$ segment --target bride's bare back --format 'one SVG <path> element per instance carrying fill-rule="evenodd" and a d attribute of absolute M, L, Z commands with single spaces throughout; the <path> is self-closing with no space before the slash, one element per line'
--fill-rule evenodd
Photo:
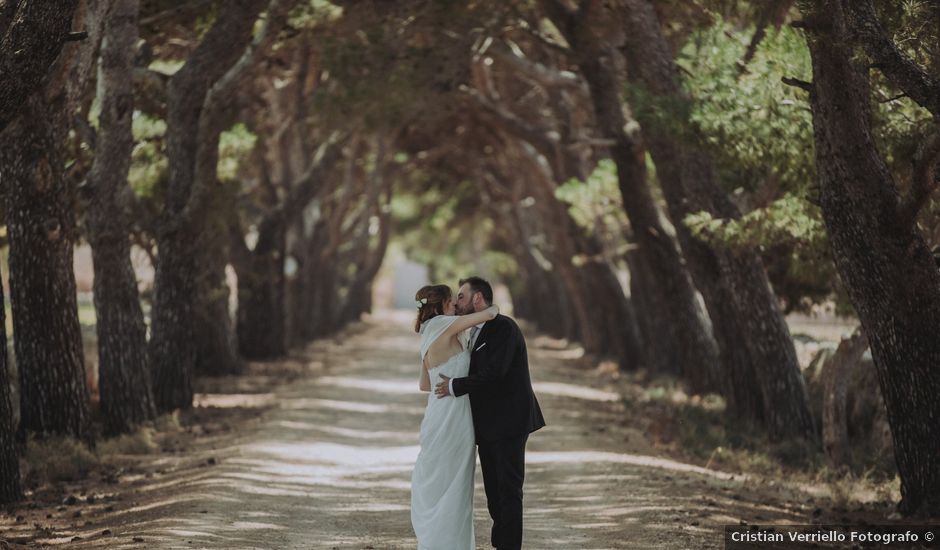
<path fill-rule="evenodd" d="M 494 319 L 500 309 L 494 305 L 482 311 L 462 316 L 451 324 L 445 332 L 432 343 L 424 357 L 419 387 L 423 391 L 431 391 L 428 371 L 442 364 L 458 353 L 464 351 L 458 337 L 461 332 L 473 326 Z"/>
<path fill-rule="evenodd" d="M 430 370 L 445 362 L 454 355 L 464 350 L 459 340 L 457 332 L 447 337 L 438 338 L 431 346 L 426 355 L 424 361 L 425 369 Z"/>

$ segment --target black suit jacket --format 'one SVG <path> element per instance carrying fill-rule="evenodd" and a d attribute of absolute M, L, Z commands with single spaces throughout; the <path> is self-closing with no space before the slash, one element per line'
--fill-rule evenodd
<path fill-rule="evenodd" d="M 485 323 L 476 338 L 472 351 L 468 376 L 453 379 L 453 390 L 456 397 L 469 393 L 472 415 L 477 442 L 491 441 L 528 434 L 546 425 L 532 387 L 528 368 L 526 344 L 518 325 L 509 317 L 497 315 L 494 319 Z"/>

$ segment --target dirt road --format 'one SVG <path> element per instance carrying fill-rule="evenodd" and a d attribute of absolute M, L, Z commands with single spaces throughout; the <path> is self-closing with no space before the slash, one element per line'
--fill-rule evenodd
<path fill-rule="evenodd" d="M 402 314 L 382 316 L 340 341 L 319 342 L 313 354 L 322 364 L 314 374 L 265 397 L 277 403 L 248 430 L 211 452 L 210 467 L 181 469 L 179 474 L 142 485 L 134 500 L 111 515 L 108 536 L 92 536 L 76 542 L 78 547 L 139 548 L 416 548 L 409 515 L 410 476 L 418 448 L 417 434 L 428 394 L 418 393 L 417 337 Z M 539 347 L 530 336 L 530 363 L 536 392 L 549 425 L 529 438 L 525 492 L 525 547 L 534 549 L 681 548 L 721 548 L 721 525 L 745 518 L 798 521 L 796 508 L 765 505 L 739 479 L 656 457 L 642 436 L 622 424 L 624 406 L 620 397 L 591 372 L 572 368 L 569 351 Z M 475 520 L 478 548 L 488 548 L 490 524 L 479 469 L 476 474 Z"/>

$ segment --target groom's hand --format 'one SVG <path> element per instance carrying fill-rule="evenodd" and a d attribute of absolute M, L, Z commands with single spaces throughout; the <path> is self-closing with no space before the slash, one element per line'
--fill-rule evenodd
<path fill-rule="evenodd" d="M 439 377 L 444 380 L 436 385 L 435 393 L 439 399 L 450 395 L 449 390 L 449 384 L 450 378 L 440 373 Z"/>

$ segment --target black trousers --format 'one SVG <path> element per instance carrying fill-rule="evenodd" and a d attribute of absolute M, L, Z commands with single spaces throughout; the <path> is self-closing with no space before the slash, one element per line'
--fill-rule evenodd
<path fill-rule="evenodd" d="M 489 512 L 493 522 L 491 537 L 491 545 L 499 550 L 516 550 L 521 548 L 523 517 L 523 488 L 525 464 L 525 450 L 528 434 L 491 442 L 482 441 L 477 444 Z"/>

